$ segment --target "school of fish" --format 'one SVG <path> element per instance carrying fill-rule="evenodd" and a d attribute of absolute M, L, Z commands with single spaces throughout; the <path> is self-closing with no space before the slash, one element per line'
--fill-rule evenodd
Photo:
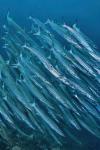
<path fill-rule="evenodd" d="M 8 14 L 7 19 L 7 25 L 4 25 L 5 35 L 1 38 L 4 40 L 4 44 L 3 49 L 5 49 L 8 58 L 4 58 L 0 53 L 0 136 L 7 140 L 9 135 L 8 132 L 16 131 L 16 134 L 28 137 L 32 137 L 34 134 L 38 133 L 44 136 L 59 145 L 61 145 L 69 139 L 75 142 L 80 144 L 82 142 L 82 138 L 80 136 L 82 131 L 85 130 L 85 132 L 99 139 L 100 137 L 100 53 L 98 49 L 92 41 L 85 35 L 79 29 L 75 23 L 72 28 L 64 23 L 64 25 L 58 24 L 48 19 L 46 23 L 42 23 L 40 20 L 29 17 L 29 20 L 32 24 L 30 32 L 27 32 L 18 25 Z"/>

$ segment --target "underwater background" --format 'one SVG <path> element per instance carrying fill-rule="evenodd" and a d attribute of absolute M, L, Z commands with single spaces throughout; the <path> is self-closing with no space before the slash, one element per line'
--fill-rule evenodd
<path fill-rule="evenodd" d="M 99 43 L 100 35 L 100 1 L 98 0 L 55 0 L 0 0 L 0 25 L 4 24 L 6 19 L 6 16 L 9 10 L 10 13 L 20 25 L 22 25 L 26 27 L 28 24 L 28 20 L 26 24 L 26 19 L 30 16 L 40 19 L 42 21 L 46 21 L 48 18 L 56 21 L 73 25 L 76 22 L 83 32 L 87 35 L 100 47 L 100 41 Z"/>
<path fill-rule="evenodd" d="M 30 26 L 30 24 L 27 17 L 32 16 L 33 18 L 37 18 L 42 21 L 45 22 L 48 18 L 55 21 L 55 22 L 62 23 L 62 24 L 65 23 L 69 25 L 73 25 L 75 22 L 77 25 L 81 30 L 84 33 L 97 45 L 99 51 L 100 47 L 100 0 L 0 0 L 0 37 L 4 36 L 3 35 L 2 27 L 5 23 L 6 25 L 6 17 L 8 12 L 10 12 L 11 17 L 14 18 L 14 19 L 19 25 L 27 30 Z M 94 140 L 94 144 L 88 145 L 84 147 L 86 148 L 87 146 L 87 150 L 100 150 L 100 144 L 99 140 L 94 138 L 95 137 L 91 137 L 90 141 Z M 0 149 L 1 150 L 6 150 L 6 143 L 3 143 L 1 140 Z M 3 53 L 2 50 L 2 40 L 0 40 L 0 52 Z M 31 147 L 29 150 L 33 150 Z M 65 150 L 67 150 L 66 147 Z M 81 149 L 84 150 L 86 149 Z"/>

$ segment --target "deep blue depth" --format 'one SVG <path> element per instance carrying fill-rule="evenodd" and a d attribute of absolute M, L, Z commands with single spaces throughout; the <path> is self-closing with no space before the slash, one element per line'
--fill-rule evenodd
<path fill-rule="evenodd" d="M 3 44 L 1 38 L 3 35 L 3 27 L 2 29 L 3 24 L 6 24 L 6 16 L 8 12 L 10 12 L 10 16 L 20 25 L 24 28 L 24 26 L 27 30 L 30 26 L 30 24 L 28 18 L 30 16 L 32 16 L 33 18 L 37 18 L 41 20 L 41 21 L 45 21 L 49 18 L 52 20 L 54 20 L 59 23 L 64 23 L 64 22 L 70 25 L 73 25 L 75 22 L 81 30 L 83 32 L 92 40 L 93 40 L 96 45 L 97 45 L 99 50 L 100 50 L 100 0 L 0 0 L 0 50 L 1 54 L 3 52 L 2 45 Z M 94 148 L 94 150 L 98 150 L 99 147 L 97 139 L 95 140 L 94 138 L 95 144 L 93 145 L 91 144 L 90 146 Z"/>
<path fill-rule="evenodd" d="M 41 20 L 45 21 L 49 18 L 57 21 L 58 22 L 65 22 L 72 25 L 73 23 L 78 22 L 78 25 L 84 33 L 88 35 L 98 46 L 100 49 L 100 42 L 99 44 L 100 34 L 100 0 L 0 0 L 0 25 L 4 24 L 6 20 L 6 15 L 8 11 L 9 11 L 11 15 L 17 22 L 17 23 L 22 25 L 23 26 L 27 27 L 28 23 L 27 17 L 30 16 L 30 15 Z"/>

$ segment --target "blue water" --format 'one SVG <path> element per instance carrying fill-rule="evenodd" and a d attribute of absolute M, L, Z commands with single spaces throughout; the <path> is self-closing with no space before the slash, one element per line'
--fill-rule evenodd
<path fill-rule="evenodd" d="M 68 24 L 72 24 L 76 22 L 78 23 L 78 25 L 81 29 L 86 34 L 100 47 L 100 41 L 99 43 L 100 35 L 100 0 L 0 0 L 0 23 L 1 25 L 6 22 L 5 21 L 6 15 L 8 11 L 10 12 L 11 16 L 15 18 L 17 21 L 17 23 L 19 23 L 23 25 L 24 26 L 26 26 L 27 23 L 26 22 L 29 15 L 30 17 L 30 15 L 34 17 L 44 21 L 50 18 L 59 22 L 67 22 Z"/>
<path fill-rule="evenodd" d="M 20 25 L 27 28 L 30 25 L 28 20 L 28 16 L 31 16 L 40 19 L 41 21 L 45 21 L 49 18 L 56 21 L 57 22 L 63 23 L 65 22 L 70 25 L 72 25 L 75 23 L 77 23 L 79 28 L 92 40 L 95 42 L 98 47 L 99 50 L 100 48 L 100 41 L 99 43 L 100 37 L 100 0 L 0 0 L 0 39 L 2 35 L 2 25 L 6 23 L 6 16 L 8 12 L 10 12 L 10 16 Z M 97 148 L 96 146 L 96 142 L 93 150 L 99 150 L 97 145 Z M 97 143 L 98 145 L 98 140 Z"/>

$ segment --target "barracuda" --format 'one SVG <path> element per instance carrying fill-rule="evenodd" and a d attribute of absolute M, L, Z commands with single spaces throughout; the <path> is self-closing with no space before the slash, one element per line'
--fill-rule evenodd
<path fill-rule="evenodd" d="M 29 18 L 32 22 L 32 27 L 31 32 L 25 32 L 8 14 L 7 17 L 8 25 L 4 27 L 6 33 L 3 38 L 5 43 L 3 47 L 6 49 L 7 57 L 6 59 L 0 55 L 0 121 L 0 125 L 2 132 L 0 130 L 0 135 L 4 136 L 1 134 L 7 131 L 4 135 L 9 144 L 8 130 L 10 127 L 9 134 L 12 138 L 13 131 L 17 131 L 15 137 L 18 138 L 18 136 L 30 139 L 34 138 L 38 141 L 41 136 L 45 138 L 45 140 L 49 141 L 52 149 L 52 144 L 62 146 L 66 143 L 71 141 L 80 145 L 84 144 L 85 142 L 81 136 L 81 133 L 85 130 L 87 135 L 91 135 L 99 139 L 100 137 L 100 108 L 100 66 L 99 68 L 100 62 L 100 53 L 96 48 L 91 40 L 86 36 L 74 25 L 73 28 L 66 25 L 59 25 L 49 20 L 45 23 L 43 23 L 37 19 L 30 17 Z M 66 47 L 67 43 L 69 48 Z"/>

